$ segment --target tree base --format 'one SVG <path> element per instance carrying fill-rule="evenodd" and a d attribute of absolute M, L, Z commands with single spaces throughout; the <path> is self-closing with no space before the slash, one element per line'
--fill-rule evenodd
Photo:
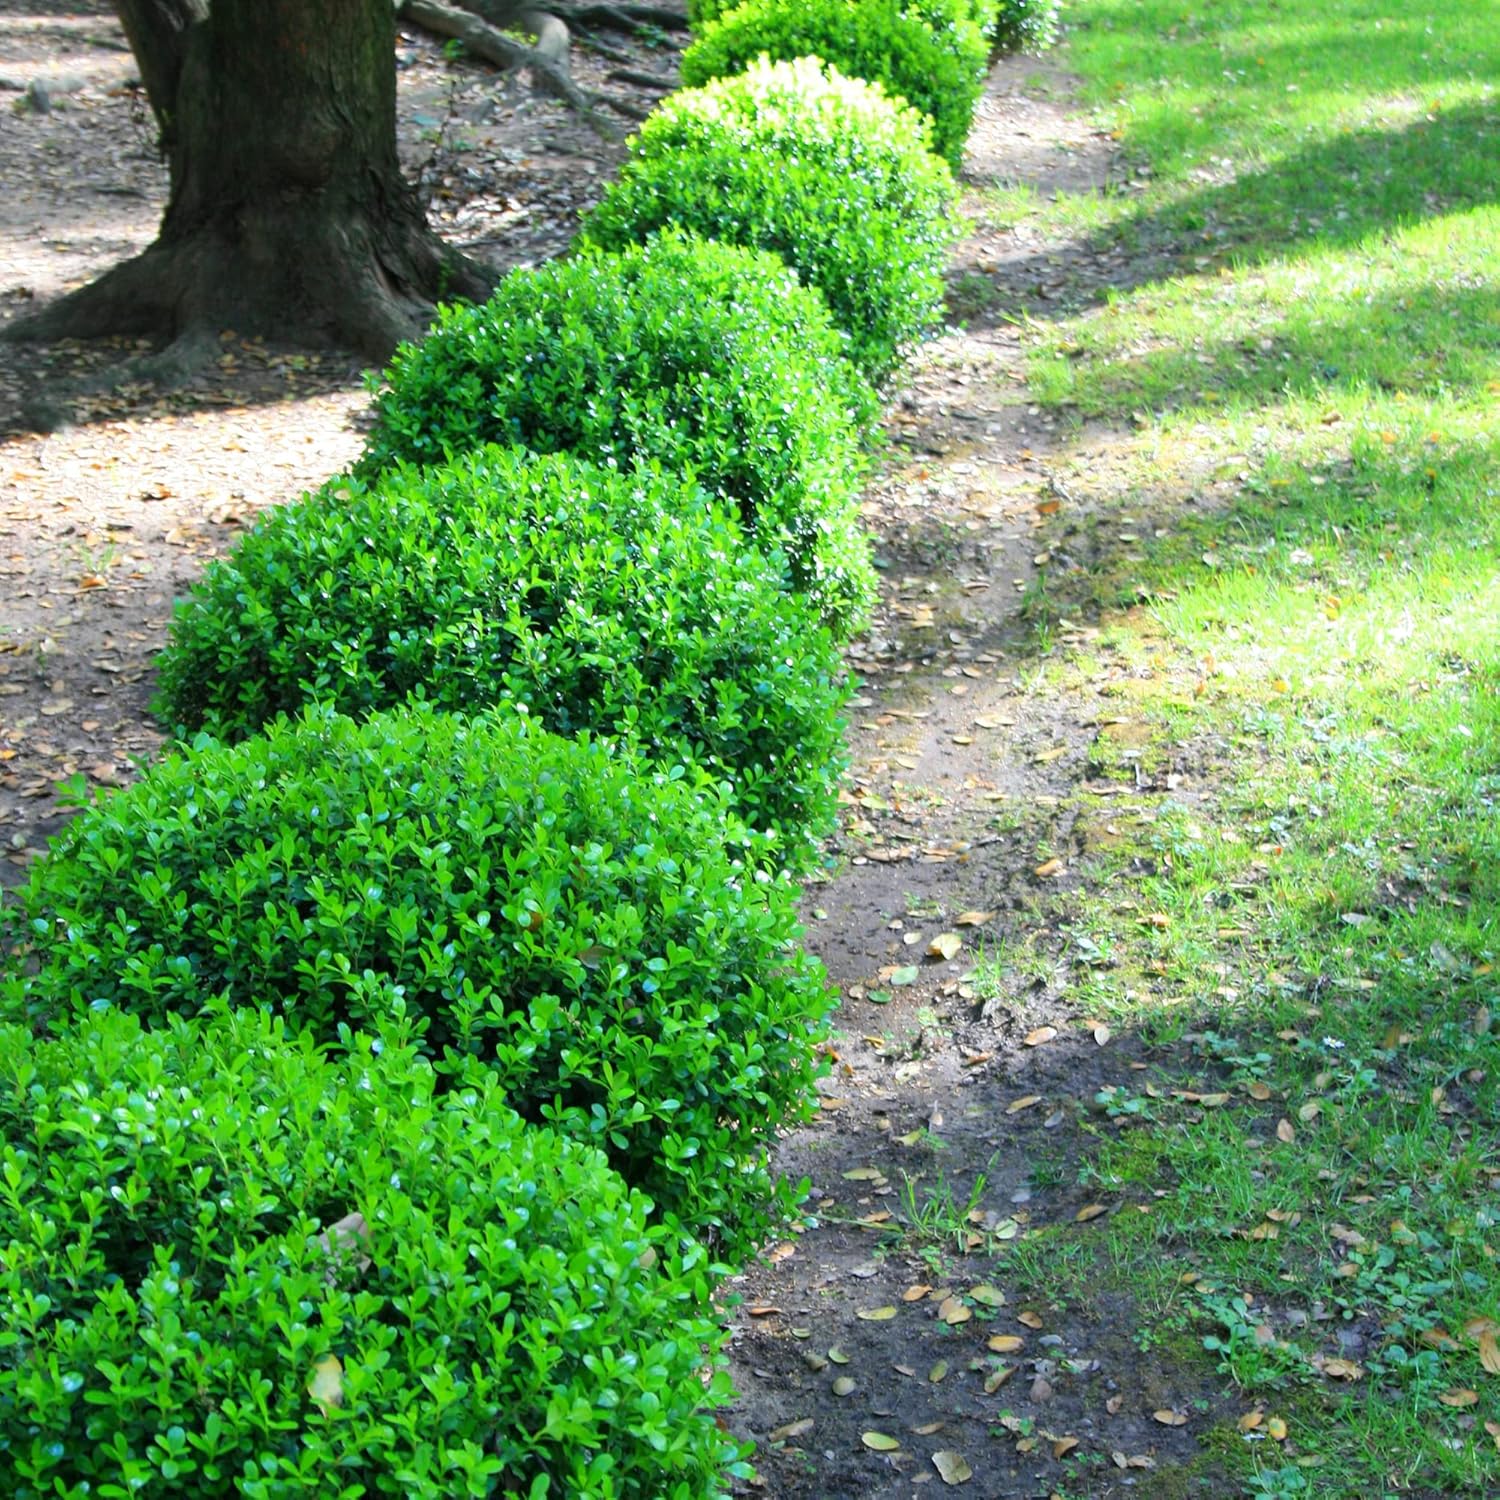
<path fill-rule="evenodd" d="M 497 279 L 491 271 L 448 247 L 421 227 L 359 220 L 318 224 L 297 220 L 248 224 L 242 215 L 233 240 L 210 227 L 193 234 L 162 239 L 93 282 L 0 330 L 0 339 L 37 342 L 127 336 L 154 338 L 187 351 L 229 327 L 242 336 L 264 336 L 317 348 L 345 348 L 382 363 L 399 343 L 422 333 L 438 301 L 485 298 Z"/>

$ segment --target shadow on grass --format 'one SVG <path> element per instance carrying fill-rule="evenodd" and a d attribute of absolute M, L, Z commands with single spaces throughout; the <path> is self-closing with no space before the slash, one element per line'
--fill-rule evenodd
<path fill-rule="evenodd" d="M 1349 295 L 1327 316 L 1320 300 L 1298 306 L 1278 324 L 1200 346 L 1179 344 L 1145 353 L 1089 361 L 1077 371 L 1074 398 L 1086 407 L 1160 408 L 1214 401 L 1218 410 L 1240 411 L 1289 398 L 1313 398 L 1374 390 L 1464 399 L 1494 380 L 1500 355 L 1500 286 L 1423 283 L 1373 296 Z"/>
<path fill-rule="evenodd" d="M 1500 201 L 1500 105 L 1476 103 L 1422 118 L 1397 129 L 1366 129 L 1321 141 L 1226 182 L 1179 190 L 1163 189 L 1101 229 L 1077 240 L 1071 250 L 1007 261 L 982 304 L 969 287 L 962 300 L 974 326 L 992 326 L 1022 305 L 1037 318 L 1060 318 L 1170 274 L 1208 255 L 1254 266 L 1288 258 L 1304 247 L 1341 248 L 1439 216 L 1467 211 Z M 1041 300 L 1035 291 L 1045 284 L 1054 290 Z M 1089 262 L 1107 261 L 1097 272 Z"/>

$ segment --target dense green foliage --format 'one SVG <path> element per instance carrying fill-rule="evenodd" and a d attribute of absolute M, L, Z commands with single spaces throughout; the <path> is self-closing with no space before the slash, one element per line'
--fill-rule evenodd
<path fill-rule="evenodd" d="M 1043 51 L 1055 42 L 1058 35 L 1061 0 L 988 0 L 987 9 L 993 14 L 985 28 L 995 54 Z"/>
<path fill-rule="evenodd" d="M 581 1495 L 694 1500 L 716 1493 L 732 1448 L 706 1410 L 728 1394 L 722 1373 L 706 1389 L 698 1375 L 722 1337 L 706 1313 L 711 1280 L 702 1256 L 647 1226 L 647 1202 L 626 1190 L 598 1152 L 548 1130 L 523 1127 L 496 1077 L 438 1094 L 432 1068 L 407 1045 L 355 1043 L 348 1058 L 331 1063 L 258 1010 L 147 1034 L 125 1016 L 91 1018 L 54 1041 L 33 1042 L 22 1028 L 0 1029 L 0 1264 L 0 1489 L 14 1500 L 91 1494 L 275 1500 L 337 1496 Z"/>
<path fill-rule="evenodd" d="M 678 93 L 662 103 L 646 121 L 618 178 L 584 225 L 586 238 L 608 249 L 622 249 L 665 225 L 675 224 L 714 239 L 776 252 L 826 298 L 838 326 L 848 335 L 854 362 L 875 382 L 889 376 L 911 344 L 941 319 L 945 257 L 956 231 L 953 181 L 944 163 L 927 150 L 928 123 L 907 105 L 889 100 L 877 86 L 844 77 L 809 58 L 791 62 L 754 62 L 746 73 Z"/>
<path fill-rule="evenodd" d="M 861 474 L 860 426 L 874 415 L 873 396 L 845 357 L 845 346 L 818 294 L 802 287 L 775 257 L 666 232 L 618 256 L 595 252 L 508 276 L 483 307 L 446 308 L 425 340 L 399 348 L 387 373 L 389 387 L 376 402 L 377 421 L 359 470 L 368 477 L 398 461 L 437 463 L 491 441 L 627 465 L 639 460 L 690 476 L 737 509 L 767 547 L 784 547 L 797 585 L 810 593 L 833 628 L 850 630 L 873 598 L 873 576 L 856 509 Z"/>
<path fill-rule="evenodd" d="M 845 695 L 837 647 L 803 601 L 783 593 L 783 567 L 746 543 L 739 527 L 697 488 L 652 470 L 623 473 L 573 459 L 489 447 L 440 469 L 391 471 L 370 486 L 347 478 L 265 516 L 228 557 L 212 564 L 177 613 L 159 668 L 159 711 L 170 726 L 236 740 L 313 700 L 356 715 L 390 707 L 415 694 L 444 709 L 468 712 L 513 699 L 551 730 L 631 735 L 654 760 L 690 760 L 734 784 L 733 806 L 757 829 L 781 835 L 782 856 L 795 862 L 831 823 L 843 758 L 841 705 Z"/>
<path fill-rule="evenodd" d="M 47 1025 L 99 1008 L 123 1008 L 157 1025 L 173 1013 L 198 1014 L 215 995 L 237 1005 L 270 1007 L 327 1042 L 345 1025 L 374 1031 L 406 1013 L 448 1071 L 486 1064 L 524 1118 L 550 1121 L 605 1148 L 619 1171 L 696 1231 L 717 1224 L 731 1249 L 743 1252 L 764 1220 L 764 1153 L 779 1123 L 803 1110 L 815 1070 L 812 1043 L 829 1003 L 821 967 L 797 947 L 790 883 L 744 880 L 724 849 L 734 824 L 722 799 L 689 777 L 670 779 L 632 755 L 543 733 L 515 711 L 469 721 L 416 705 L 360 724 L 320 707 L 233 748 L 205 741 L 195 754 L 163 758 L 134 786 L 80 813 L 0 918 L 5 948 L 35 941 L 34 973 L 10 978 L 0 990 L 6 1014 Z"/>
<path fill-rule="evenodd" d="M 743 71 L 762 53 L 777 61 L 815 55 L 848 76 L 879 84 L 933 119 L 935 148 L 957 171 L 985 73 L 989 49 L 966 0 L 924 0 L 919 12 L 897 0 L 748 0 L 707 25 L 682 58 L 681 77 L 689 87 Z"/>

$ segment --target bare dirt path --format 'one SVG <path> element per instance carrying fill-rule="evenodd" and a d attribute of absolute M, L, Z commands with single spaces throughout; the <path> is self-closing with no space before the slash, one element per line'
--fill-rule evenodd
<path fill-rule="evenodd" d="M 1022 371 L 1024 317 L 1096 298 L 1122 269 L 1114 256 L 988 226 L 992 190 L 1028 186 L 1040 195 L 1117 186 L 1121 171 L 1108 140 L 1068 110 L 1068 80 L 1052 67 L 1018 59 L 994 71 L 964 171 L 972 234 L 950 272 L 950 301 L 965 323 L 929 347 L 889 420 L 896 452 L 866 506 L 886 581 L 879 620 L 852 655 L 864 684 L 852 724 L 847 816 L 830 878 L 807 897 L 808 941 L 844 995 L 818 1122 L 785 1141 L 781 1169 L 812 1181 L 808 1229 L 776 1247 L 739 1283 L 732 1370 L 742 1399 L 730 1420 L 758 1441 L 759 1491 L 781 1497 L 907 1497 L 955 1482 L 984 1497 L 1171 1495 L 1214 1480 L 1189 1428 L 1165 1425 L 1155 1413 L 1218 1414 L 1222 1397 L 1153 1347 L 1149 1314 L 1128 1297 L 1042 1280 L 1027 1245 L 1033 1230 L 1089 1218 L 1097 1205 L 1079 1175 L 1093 1096 L 1150 1065 L 1139 1042 L 1114 1036 L 1071 1003 L 1058 898 L 1076 878 L 1073 863 L 1131 814 L 1130 793 L 1152 789 L 1138 774 L 1123 783 L 1105 772 L 1098 744 L 1129 758 L 1130 719 L 1108 678 L 1086 696 L 1051 691 L 1035 668 L 1049 647 L 1098 636 L 1095 628 L 1036 610 L 1048 584 L 1079 568 L 1088 522 L 1068 488 L 1071 475 L 1105 464 L 1124 433 L 1069 428 L 1027 406 Z"/>

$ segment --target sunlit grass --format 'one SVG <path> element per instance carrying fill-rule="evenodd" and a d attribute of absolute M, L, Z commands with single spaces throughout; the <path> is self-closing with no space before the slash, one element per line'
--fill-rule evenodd
<path fill-rule="evenodd" d="M 1154 0 L 1081 0 L 1067 60 L 1125 149 L 1151 168 L 1137 192 L 996 206 L 1097 250 L 1153 253 L 1087 310 L 1032 323 L 1032 398 L 1077 417 L 1122 423 L 1118 441 L 1089 449 L 1068 477 L 1089 505 L 1057 516 L 1055 551 L 1085 559 L 1047 582 L 1059 610 L 1101 609 L 1102 639 L 1053 676 L 1103 689 L 1149 728 L 1118 761 L 1098 751 L 1095 775 L 1119 779 L 1118 845 L 1091 857 L 1088 881 L 1057 903 L 1079 1003 L 1170 1051 L 1098 1100 L 1090 1184 L 1141 1202 L 1085 1246 L 1102 1276 L 1160 1286 L 1165 1261 L 1188 1290 L 1160 1311 L 1164 1329 L 1188 1332 L 1261 1420 L 1231 1443 L 1251 1495 L 1481 1494 L 1500 1487 L 1498 1377 L 1480 1364 L 1482 1319 L 1500 1319 L 1500 432 L 1499 13 L 1486 6 L 1365 0 L 1190 6 Z M 1137 787 L 1140 766 L 1182 771 Z"/>

